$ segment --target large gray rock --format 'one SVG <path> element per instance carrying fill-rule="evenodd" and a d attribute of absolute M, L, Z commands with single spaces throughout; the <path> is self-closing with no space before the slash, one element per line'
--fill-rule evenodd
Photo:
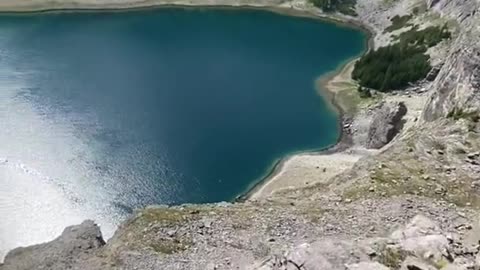
<path fill-rule="evenodd" d="M 298 269 L 319 270 L 344 270 L 346 265 L 350 265 L 351 269 L 368 269 L 366 268 L 357 268 L 365 266 L 364 264 L 357 265 L 356 263 L 358 259 L 365 261 L 369 260 L 369 256 L 365 251 L 362 244 L 357 242 L 337 239 L 323 239 L 310 244 L 306 243 L 297 246 L 291 250 L 282 258 L 275 257 L 265 262 L 260 266 L 253 267 L 252 269 L 259 270 L 294 270 Z M 385 268 L 378 268 L 371 268 L 373 269 L 385 270 Z M 297 268 L 300 266 L 304 268 Z"/>
<path fill-rule="evenodd" d="M 384 103 L 381 107 L 376 113 L 372 120 L 368 134 L 366 145 L 368 149 L 369 148 L 378 149 L 390 142 L 401 129 L 403 125 L 402 120 L 403 116 L 407 113 L 407 108 L 403 102 L 387 102 L 389 103 Z"/>
<path fill-rule="evenodd" d="M 400 240 L 419 237 L 436 234 L 440 234 L 441 232 L 439 226 L 429 219 L 422 215 L 417 215 L 404 227 L 399 229 L 395 231 L 391 234 L 391 238 L 396 240 Z"/>
<path fill-rule="evenodd" d="M 409 270 L 413 269 L 418 270 L 437 270 L 437 268 L 433 266 L 428 264 L 417 258 L 413 257 L 407 257 L 403 263 L 402 262 L 401 270 Z"/>
<path fill-rule="evenodd" d="M 427 2 L 427 7 L 430 8 L 434 7 L 440 0 L 429 0 L 425 1 Z"/>
<path fill-rule="evenodd" d="M 443 253 L 447 248 L 449 243 L 445 235 L 443 235 L 438 225 L 424 216 L 418 215 L 412 219 L 412 221 L 402 228 L 392 233 L 391 238 L 397 244 L 391 248 L 405 251 L 411 254 L 413 254 L 420 258 L 425 258 L 434 263 L 440 262 L 443 257 Z"/>
<path fill-rule="evenodd" d="M 17 248 L 9 252 L 5 258 L 4 265 L 0 267 L 1 270 L 29 270 L 33 269 L 38 270 L 46 269 L 50 270 L 79 269 L 81 262 L 91 256 L 94 252 L 105 244 L 99 227 L 92 220 L 88 220 L 79 225 L 67 227 L 59 237 L 52 241 L 47 243 L 26 247 Z"/>
<path fill-rule="evenodd" d="M 360 263 L 349 265 L 346 266 L 346 269 L 349 270 L 389 270 L 391 269 L 377 262 L 360 262 Z"/>

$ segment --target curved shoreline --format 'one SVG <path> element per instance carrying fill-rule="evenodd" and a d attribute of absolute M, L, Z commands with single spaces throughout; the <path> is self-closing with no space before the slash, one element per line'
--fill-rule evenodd
<path fill-rule="evenodd" d="M 374 40 L 375 32 L 367 26 L 358 21 L 341 21 L 349 27 L 356 28 L 364 32 L 367 36 L 365 49 L 357 56 L 347 59 L 338 65 L 336 69 L 329 72 L 318 77 L 319 87 L 316 87 L 317 92 L 325 99 L 327 104 L 331 106 L 338 116 L 337 125 L 340 133 L 336 142 L 331 145 L 321 149 L 315 149 L 311 150 L 294 152 L 287 155 L 276 160 L 264 176 L 260 178 L 247 188 L 246 191 L 236 196 L 234 201 L 239 202 L 243 202 L 251 199 L 282 172 L 286 169 L 286 163 L 296 157 L 309 155 L 314 156 L 326 156 L 342 152 L 354 145 L 352 135 L 348 129 L 344 128 L 344 123 L 348 122 L 353 115 L 347 112 L 340 104 L 337 100 L 337 93 L 329 87 L 329 83 L 346 72 L 350 65 L 357 61 L 358 57 L 366 53 L 374 47 Z M 347 24 L 352 23 L 351 26 Z"/>
<path fill-rule="evenodd" d="M 286 169 L 286 163 L 296 157 L 309 155 L 312 156 L 326 156 L 341 152 L 353 146 L 352 134 L 344 128 L 344 124 L 351 117 L 339 103 L 335 100 L 336 93 L 327 87 L 327 84 L 337 76 L 343 72 L 346 67 L 356 60 L 356 58 L 345 63 L 340 64 L 336 70 L 320 76 L 318 79 L 321 85 L 318 90 L 318 94 L 323 96 L 328 104 L 329 104 L 338 116 L 337 127 L 340 133 L 336 142 L 325 148 L 294 152 L 276 160 L 264 176 L 254 183 L 244 192 L 238 195 L 233 201 L 242 202 L 252 199 L 256 193 L 261 191 L 261 189 Z M 363 52 L 363 53 L 367 52 L 370 47 Z"/>
<path fill-rule="evenodd" d="M 358 19 L 337 14 L 327 14 L 312 6 L 305 6 L 300 8 L 292 6 L 283 6 L 266 0 L 255 3 L 244 3 L 240 0 L 226 1 L 221 0 L 204 2 L 200 1 L 194 2 L 188 2 L 188 0 L 173 1 L 163 0 L 156 0 L 136 1 L 128 0 L 121 2 L 108 2 L 111 0 L 98 1 L 94 3 L 88 0 L 80 0 L 55 6 L 47 3 L 35 5 L 39 1 L 30 1 L 32 5 L 18 5 L 18 1 L 12 0 L 10 6 L 4 2 L 0 6 L 0 15 L 16 15 L 38 13 L 77 12 L 121 12 L 167 8 L 177 8 L 196 9 L 200 8 L 217 9 L 242 9 L 263 10 L 287 16 L 304 17 L 334 23 L 343 27 L 353 28 L 364 32 L 367 36 L 367 45 L 365 49 L 360 55 L 364 54 L 374 47 L 373 40 L 376 32 Z M 269 183 L 274 178 L 285 170 L 285 165 L 289 160 L 302 155 L 323 156 L 344 151 L 353 145 L 352 135 L 343 127 L 349 116 L 336 99 L 336 92 L 327 85 L 338 76 L 345 72 L 346 68 L 356 60 L 358 56 L 339 64 L 335 70 L 319 76 L 320 87 L 316 87 L 319 95 L 323 96 L 338 116 L 338 122 L 339 136 L 336 142 L 326 148 L 294 152 L 275 160 L 264 175 L 247 187 L 245 191 L 236 196 L 232 201 L 245 201 L 251 199 L 253 195 Z"/>

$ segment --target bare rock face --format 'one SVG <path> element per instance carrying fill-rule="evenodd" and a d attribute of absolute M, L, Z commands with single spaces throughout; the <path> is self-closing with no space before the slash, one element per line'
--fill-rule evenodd
<path fill-rule="evenodd" d="M 403 116 L 407 113 L 407 108 L 403 102 L 392 102 L 390 103 L 384 103 L 373 118 L 368 134 L 368 136 L 366 144 L 367 148 L 371 148 L 378 149 L 389 143 L 401 129 L 402 125 L 402 121 Z"/>
<path fill-rule="evenodd" d="M 447 18 L 453 19 L 461 23 L 462 26 L 458 34 L 459 35 L 451 49 L 451 53 L 446 60 L 435 81 L 430 87 L 432 94 L 423 113 L 423 119 L 427 121 L 433 121 L 441 117 L 445 117 L 454 112 L 465 115 L 478 112 L 480 105 L 480 45 L 477 40 L 480 35 L 480 30 L 478 26 L 480 22 L 480 2 L 475 0 L 469 1 L 460 1 L 462 0 L 451 1 L 441 0 L 435 5 L 434 9 Z"/>
<path fill-rule="evenodd" d="M 100 229 L 93 221 L 88 220 L 79 225 L 67 227 L 59 237 L 52 241 L 47 243 L 26 247 L 17 248 L 9 252 L 5 258 L 4 265 L 0 267 L 1 270 L 26 270 L 35 269 L 39 270 L 43 269 L 54 270 L 72 269 L 71 266 L 91 256 L 96 250 L 105 245 Z"/>
<path fill-rule="evenodd" d="M 440 0 L 427 0 L 427 7 L 430 8 L 431 8 L 437 4 Z"/>

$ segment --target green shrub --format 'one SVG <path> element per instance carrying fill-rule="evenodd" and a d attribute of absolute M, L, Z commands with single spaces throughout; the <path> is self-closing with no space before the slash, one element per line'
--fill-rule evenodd
<path fill-rule="evenodd" d="M 359 94 L 360 98 L 368 98 L 372 97 L 372 95 L 369 89 L 359 86 L 357 89 L 357 90 Z"/>
<path fill-rule="evenodd" d="M 356 0 L 310 0 L 315 6 L 321 9 L 326 12 L 339 12 L 348 15 L 352 16 L 356 16 L 357 15 L 355 11 Z"/>
<path fill-rule="evenodd" d="M 386 31 L 384 32 L 392 32 L 396 30 L 400 29 L 406 26 L 408 22 L 412 17 L 411 15 L 399 16 L 397 15 L 391 19 L 392 24 L 384 30 Z"/>
<path fill-rule="evenodd" d="M 438 44 L 444 39 L 450 38 L 451 34 L 448 30 L 447 26 L 445 24 L 443 27 L 433 26 L 420 30 L 418 30 L 418 26 L 413 27 L 408 31 L 404 32 L 394 38 L 398 39 L 402 43 L 415 46 L 421 46 L 432 47 Z"/>
<path fill-rule="evenodd" d="M 480 113 L 477 111 L 471 111 L 467 112 L 462 109 L 456 109 L 458 108 L 454 109 L 447 114 L 447 118 L 453 118 L 454 120 L 465 119 L 469 120 L 475 123 L 479 122 L 480 120 Z"/>

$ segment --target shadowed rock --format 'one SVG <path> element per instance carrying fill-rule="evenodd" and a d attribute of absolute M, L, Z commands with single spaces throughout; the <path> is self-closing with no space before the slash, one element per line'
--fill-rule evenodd
<path fill-rule="evenodd" d="M 378 149 L 389 143 L 398 133 L 401 129 L 403 125 L 401 121 L 403 117 L 407 112 L 407 108 L 403 102 L 393 102 L 389 103 L 384 103 L 375 115 L 373 119 L 368 133 L 367 144 L 367 148 L 371 148 Z"/>
<path fill-rule="evenodd" d="M 0 267 L 1 270 L 20 270 L 35 269 L 39 270 L 44 269 L 52 270 L 69 269 L 78 262 L 84 260 L 93 254 L 96 250 L 105 245 L 100 229 L 93 221 L 88 220 L 79 225 L 67 227 L 59 237 L 52 241 L 47 243 L 26 247 L 17 248 L 9 252 L 5 258 L 4 265 Z"/>

